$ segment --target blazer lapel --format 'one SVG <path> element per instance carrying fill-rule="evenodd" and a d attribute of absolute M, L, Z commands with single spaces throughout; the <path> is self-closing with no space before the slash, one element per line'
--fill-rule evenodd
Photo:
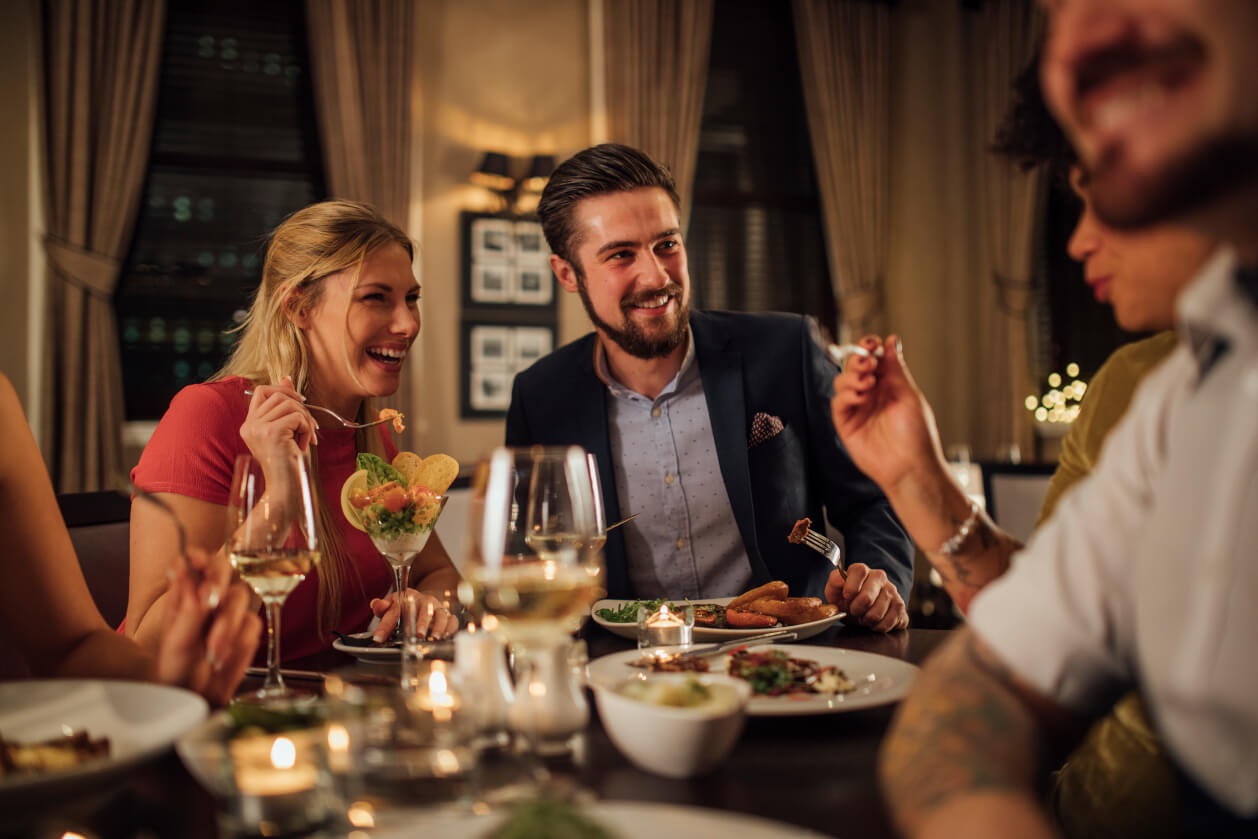
<path fill-rule="evenodd" d="M 702 382 L 719 463 L 734 517 L 746 548 L 754 579 L 769 580 L 768 570 L 759 553 L 756 535 L 748 456 L 742 353 L 729 345 L 701 312 L 693 312 L 691 319 Z"/>

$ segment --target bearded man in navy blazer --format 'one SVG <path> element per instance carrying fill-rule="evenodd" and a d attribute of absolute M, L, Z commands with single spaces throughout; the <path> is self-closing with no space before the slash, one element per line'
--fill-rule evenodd
<path fill-rule="evenodd" d="M 608 522 L 636 513 L 636 519 L 610 534 L 605 548 L 609 597 L 715 597 L 733 595 L 775 578 L 788 582 L 792 595 L 823 595 L 864 626 L 883 632 L 905 627 L 914 556 L 911 543 L 882 492 L 852 464 L 834 430 L 828 409 L 836 370 L 818 346 L 813 321 L 800 315 L 692 311 L 687 259 L 680 227 L 680 203 L 671 175 L 645 153 L 611 143 L 584 150 L 555 169 L 537 208 L 552 255 L 549 262 L 564 289 L 579 295 L 596 331 L 543 358 L 515 378 L 505 440 L 511 446 L 578 444 L 597 457 Z M 786 541 L 796 521 L 806 516 L 818 523 L 827 518 L 845 537 L 846 576 L 805 546 Z"/>

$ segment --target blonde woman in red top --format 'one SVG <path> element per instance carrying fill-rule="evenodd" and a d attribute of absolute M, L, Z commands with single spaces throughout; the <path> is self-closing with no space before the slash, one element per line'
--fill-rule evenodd
<path fill-rule="evenodd" d="M 374 614 L 383 617 L 375 638 L 382 639 L 398 619 L 390 570 L 366 535 L 350 526 L 340 510 L 340 486 L 355 469 L 356 454 L 366 450 L 390 460 L 396 451 L 384 426 L 355 431 L 321 415 L 317 424 L 302 402 L 320 405 L 359 422 L 376 414 L 376 401 L 397 391 L 406 356 L 420 329 L 419 287 L 412 273 L 413 245 L 404 233 L 365 204 L 340 200 L 317 203 L 292 215 L 271 234 L 260 287 L 230 361 L 209 382 L 184 388 L 176 395 L 132 474 L 136 485 L 165 499 L 185 522 L 190 542 L 224 561 L 225 511 L 236 454 L 249 452 L 260 458 L 292 449 L 309 450 L 318 498 L 322 559 L 317 572 L 299 585 L 285 603 L 281 647 L 286 658 L 299 658 L 329 647 L 335 633 L 361 631 Z M 155 513 L 148 504 L 132 507 L 131 578 L 125 630 L 143 645 L 156 645 L 166 600 L 166 580 L 160 558 L 171 552 L 163 529 L 147 526 Z M 458 578 L 438 538 L 433 537 L 413 564 L 410 581 L 432 608 L 430 634 L 442 638 L 458 628 L 448 607 Z"/>

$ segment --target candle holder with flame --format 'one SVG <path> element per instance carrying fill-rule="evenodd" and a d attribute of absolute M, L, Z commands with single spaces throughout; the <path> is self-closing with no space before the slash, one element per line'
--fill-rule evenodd
<path fill-rule="evenodd" d="M 254 725 L 242 726 L 226 712 L 217 714 L 181 738 L 175 748 L 192 775 L 213 794 L 219 807 L 220 825 L 226 835 L 280 835 L 309 831 L 330 822 L 340 809 L 340 799 L 335 791 L 329 764 L 327 726 L 313 715 L 304 715 L 299 728 L 275 731 Z"/>
<path fill-rule="evenodd" d="M 341 755 L 347 769 L 346 796 L 357 804 L 379 809 L 394 805 L 439 807 L 467 805 L 473 793 L 471 782 L 475 760 L 466 706 L 445 660 L 427 660 L 417 663 L 411 674 L 412 685 L 406 689 L 348 685 L 330 680 L 328 690 L 337 703 L 341 725 L 339 732 L 346 742 Z"/>
<path fill-rule="evenodd" d="M 658 646 L 691 646 L 694 620 L 694 608 L 688 605 L 681 609 L 675 609 L 667 603 L 661 603 L 658 609 L 653 610 L 646 606 L 639 606 L 637 637 L 639 648 Z"/>

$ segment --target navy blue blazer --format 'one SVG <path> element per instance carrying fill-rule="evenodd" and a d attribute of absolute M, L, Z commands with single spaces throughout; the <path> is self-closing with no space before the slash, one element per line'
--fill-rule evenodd
<path fill-rule="evenodd" d="M 833 428 L 829 405 L 836 371 L 815 340 L 812 320 L 799 315 L 694 311 L 690 321 L 720 467 L 756 584 L 778 579 L 788 582 L 792 594 L 822 596 L 831 566 L 817 553 L 786 541 L 795 521 L 806 516 L 818 524 L 825 517 L 845 535 L 845 562 L 862 562 L 885 571 L 907 604 L 913 577 L 913 545 L 880 489 L 853 465 Z M 607 521 L 616 521 L 628 513 L 619 508 L 610 451 L 606 401 L 612 398 L 594 370 L 595 332 L 548 354 L 516 377 L 506 427 L 507 446 L 579 444 L 598 458 Z M 622 531 L 612 531 L 606 545 L 606 585 L 611 598 L 632 598 Z M 750 450 L 747 442 L 754 415 L 762 412 L 780 418 L 785 430 Z"/>

